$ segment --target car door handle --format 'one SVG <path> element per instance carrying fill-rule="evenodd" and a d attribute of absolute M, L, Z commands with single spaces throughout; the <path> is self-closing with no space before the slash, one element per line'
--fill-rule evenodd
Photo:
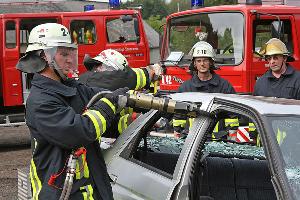
<path fill-rule="evenodd" d="M 109 175 L 111 180 L 112 180 L 113 183 L 116 183 L 118 176 L 114 175 L 115 174 L 111 174 Z"/>

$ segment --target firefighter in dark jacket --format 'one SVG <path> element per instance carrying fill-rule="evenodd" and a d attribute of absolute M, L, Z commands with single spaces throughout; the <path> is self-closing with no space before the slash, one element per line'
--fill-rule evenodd
<path fill-rule="evenodd" d="M 190 52 L 193 58 L 191 63 L 190 68 L 193 74 L 191 79 L 186 81 L 179 87 L 178 92 L 195 92 L 218 93 L 225 93 L 230 94 L 235 93 L 233 86 L 226 80 L 222 78 L 213 71 L 217 68 L 214 65 L 215 58 L 215 54 L 212 46 L 208 43 L 204 41 L 201 41 L 196 43 L 193 47 Z M 184 131 L 185 133 L 191 126 L 193 119 L 186 120 L 186 119 L 179 116 L 174 116 L 173 122 L 174 132 L 175 136 L 180 135 L 179 133 Z M 234 119 L 236 124 L 237 119 Z"/>
<path fill-rule="evenodd" d="M 69 75 L 77 71 L 77 46 L 71 43 L 71 40 L 68 29 L 62 25 L 54 23 L 47 23 L 34 27 L 29 36 L 29 44 L 25 56 L 20 59 L 17 65 L 18 69 L 26 73 L 34 73 L 30 94 L 26 102 L 26 122 L 30 130 L 32 145 L 32 158 L 30 164 L 30 177 L 33 195 L 33 199 L 57 200 L 58 199 L 100 199 L 104 200 L 113 199 L 111 186 L 104 159 L 101 153 L 99 142 L 103 134 L 108 134 L 107 131 L 110 127 L 117 125 L 112 123 L 119 109 L 118 103 L 118 97 L 129 90 L 124 88 L 115 91 L 103 97 L 86 110 L 85 107 L 89 101 L 96 93 L 101 91 L 101 89 L 88 87 L 73 80 L 68 78 Z"/>
<path fill-rule="evenodd" d="M 235 93 L 235 91 L 231 84 L 226 80 L 222 78 L 213 71 L 217 68 L 214 65 L 215 58 L 215 54 L 212 46 L 208 43 L 204 41 L 201 41 L 196 44 L 191 51 L 193 59 L 192 58 L 191 70 L 193 74 L 191 79 L 184 82 L 179 88 L 178 92 L 196 92 L 219 93 L 225 93 L 230 94 Z"/>
<path fill-rule="evenodd" d="M 132 90 L 148 89 L 152 80 L 160 75 L 162 71 L 160 65 L 151 65 L 145 68 L 129 68 L 127 60 L 122 54 L 115 50 L 111 49 L 106 49 L 101 52 L 96 57 L 92 58 L 88 55 L 85 56 L 84 61 L 84 65 L 88 71 L 79 76 L 79 82 L 80 82 L 89 86 L 105 88 L 105 89 L 114 90 L 123 87 L 127 87 Z"/>
<path fill-rule="evenodd" d="M 300 72 L 295 70 L 292 66 L 287 63 L 287 59 L 293 59 L 289 54 L 285 44 L 280 40 L 276 38 L 271 38 L 266 44 L 265 48 L 262 49 L 261 54 L 264 55 L 265 60 L 267 61 L 269 66 L 269 70 L 262 76 L 258 79 L 255 85 L 254 91 L 253 95 L 260 96 L 275 97 L 280 98 L 295 99 L 300 100 Z"/>

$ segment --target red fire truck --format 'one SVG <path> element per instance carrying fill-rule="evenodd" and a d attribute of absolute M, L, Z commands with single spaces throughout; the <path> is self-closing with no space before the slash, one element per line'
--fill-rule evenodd
<path fill-rule="evenodd" d="M 284 5 L 261 5 L 261 0 L 248 0 L 246 4 L 236 5 L 227 5 L 211 7 L 204 7 L 175 13 L 168 16 L 162 41 L 161 56 L 162 60 L 166 67 L 166 72 L 160 83 L 160 90 L 176 90 L 182 82 L 190 78 L 188 67 L 192 61 L 189 52 L 195 43 L 201 40 L 207 41 L 213 46 L 216 53 L 216 64 L 220 69 L 215 72 L 231 82 L 237 92 L 249 93 L 253 91 L 256 80 L 268 69 L 266 63 L 258 54 L 262 46 L 271 38 L 275 37 L 279 38 L 286 44 L 288 49 L 295 60 L 289 63 L 296 68 L 300 70 L 300 7 Z"/>
<path fill-rule="evenodd" d="M 22 112 L 24 108 L 24 104 L 29 92 L 31 75 L 27 74 L 21 73 L 15 67 L 18 60 L 24 54 L 28 44 L 28 37 L 32 28 L 40 24 L 50 22 L 56 22 L 64 25 L 69 28 L 73 41 L 78 44 L 79 64 L 79 71 L 82 72 L 86 70 L 82 63 L 84 55 L 87 53 L 94 57 L 101 51 L 109 48 L 117 50 L 123 54 L 128 60 L 131 67 L 140 67 L 149 65 L 150 61 L 149 54 L 149 47 L 148 43 L 142 22 L 142 18 L 139 12 L 135 10 L 94 10 L 86 12 L 62 12 L 38 13 L 0 14 L 0 107 L 0 123 L 8 119 L 6 114 L 14 112 L 18 110 Z"/>

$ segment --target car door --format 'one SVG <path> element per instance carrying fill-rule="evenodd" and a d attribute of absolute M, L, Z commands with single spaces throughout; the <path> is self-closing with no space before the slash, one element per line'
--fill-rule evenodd
<path fill-rule="evenodd" d="M 146 199 L 165 200 L 172 191 L 178 181 L 175 172 L 182 145 L 183 147 L 185 140 L 176 141 L 178 140 L 172 137 L 173 133 L 172 134 L 152 129 L 155 124 L 163 123 L 162 120 L 167 120 L 157 111 L 149 111 L 151 112 L 137 119 L 137 121 L 129 126 L 124 133 L 118 139 L 112 150 L 104 156 L 108 166 L 108 172 L 113 181 L 112 186 L 115 199 Z M 169 115 L 167 119 L 173 119 Z"/>
<path fill-rule="evenodd" d="M 194 125 L 200 128 L 193 128 L 188 137 L 191 137 L 193 142 L 192 148 L 186 161 L 186 165 L 180 182 L 177 189 L 172 196 L 176 199 L 180 199 L 189 197 L 189 199 L 209 199 L 209 198 L 221 200 L 254 199 L 276 199 L 278 188 L 278 183 L 274 184 L 275 180 L 273 174 L 273 170 L 274 162 L 280 162 L 279 158 L 271 155 L 271 148 L 269 144 L 260 142 L 260 145 L 257 145 L 258 134 L 265 138 L 269 137 L 262 122 L 262 116 L 255 110 L 237 103 L 215 98 L 214 102 L 210 111 L 216 117 L 207 118 L 199 117 L 194 121 Z M 223 126 L 224 131 L 220 129 L 215 132 L 217 126 L 222 122 L 226 125 L 226 119 L 238 119 L 238 125 L 235 127 L 230 127 Z M 246 139 L 245 141 L 237 140 L 243 133 Z M 249 128 L 253 125 L 254 129 Z M 229 136 L 236 137 L 231 139 Z M 235 133 L 235 136 L 229 135 Z"/>

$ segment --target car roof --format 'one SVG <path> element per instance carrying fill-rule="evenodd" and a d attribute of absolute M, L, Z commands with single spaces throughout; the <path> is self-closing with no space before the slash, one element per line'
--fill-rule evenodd
<path fill-rule="evenodd" d="M 300 102 L 299 100 L 279 98 L 271 97 L 267 97 L 247 95 L 230 94 L 212 93 L 190 92 L 185 93 L 176 93 L 167 95 L 174 100 L 178 101 L 195 102 L 193 103 L 201 102 L 202 104 L 201 109 L 206 109 L 211 102 L 215 99 L 230 101 L 246 106 L 250 107 L 254 109 L 261 114 L 280 114 L 285 115 L 283 114 L 300 115 Z"/>

